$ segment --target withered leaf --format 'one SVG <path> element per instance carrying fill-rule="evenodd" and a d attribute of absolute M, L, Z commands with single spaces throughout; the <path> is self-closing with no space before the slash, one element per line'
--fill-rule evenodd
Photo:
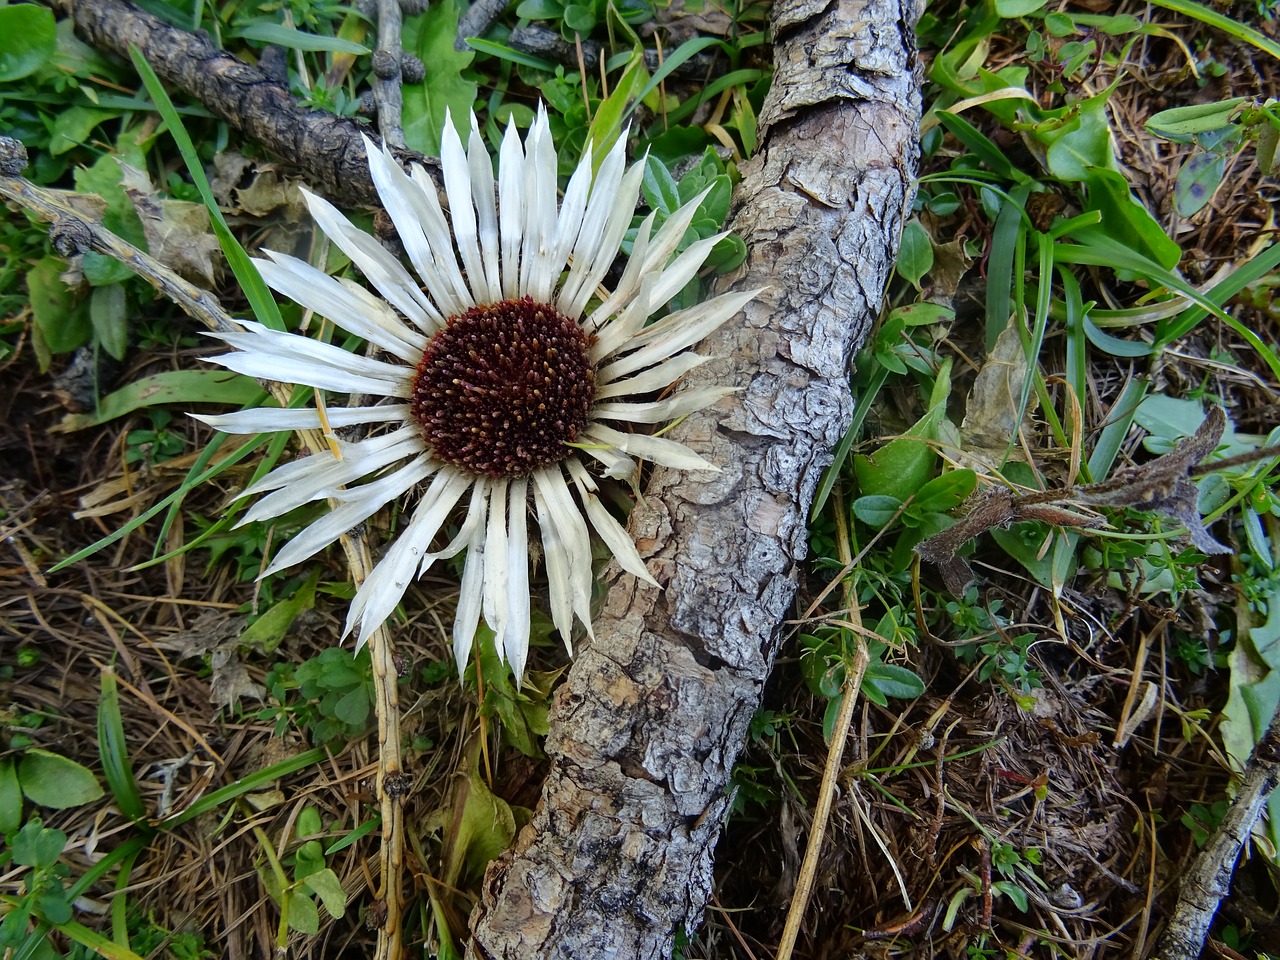
<path fill-rule="evenodd" d="M 917 545 L 916 553 L 938 567 L 948 590 L 960 597 L 973 580 L 972 569 L 957 553 L 967 541 L 985 532 L 1023 520 L 1034 520 L 1057 526 L 1095 528 L 1103 525 L 1101 518 L 1074 511 L 1071 506 L 1129 507 L 1158 513 L 1183 522 L 1193 546 L 1208 554 L 1224 554 L 1231 550 L 1214 539 L 1204 525 L 1197 507 L 1197 489 L 1190 479 L 1199 464 L 1215 451 L 1225 429 L 1227 419 L 1221 408 L 1212 407 L 1195 434 L 1179 442 L 1170 452 L 1147 463 L 1124 468 L 1105 481 L 1061 490 L 1018 495 L 1000 488 L 975 492 L 967 501 L 971 509 L 952 526 Z M 1258 458 L 1268 452 L 1259 450 Z"/>

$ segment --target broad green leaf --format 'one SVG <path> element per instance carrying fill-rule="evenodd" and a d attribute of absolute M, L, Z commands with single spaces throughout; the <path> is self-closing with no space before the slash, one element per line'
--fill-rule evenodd
<path fill-rule="evenodd" d="M 305 883 L 319 898 L 329 914 L 337 919 L 344 915 L 347 901 L 346 894 L 338 878 L 332 869 L 325 868 L 307 876 Z"/>
<path fill-rule="evenodd" d="M 77 762 L 61 755 L 37 748 L 29 748 L 24 754 L 19 764 L 19 777 L 23 793 L 35 804 L 55 809 L 65 809 L 89 803 L 103 796 L 104 791 L 91 771 Z"/>
<path fill-rule="evenodd" d="M 950 374 L 951 362 L 948 358 L 940 367 L 934 384 L 927 412 L 903 436 L 897 437 L 869 455 L 856 455 L 853 463 L 860 493 L 867 495 L 890 495 L 904 500 L 910 495 L 919 491 L 931 478 L 937 457 L 933 444 L 938 438 L 938 425 L 944 417 L 951 384 Z"/>
<path fill-rule="evenodd" d="M 286 891 L 283 896 L 282 910 L 286 910 L 289 928 L 308 935 L 315 935 L 319 929 L 319 913 L 314 901 L 301 889 Z"/>
<path fill-rule="evenodd" d="M 1189 157 L 1179 171 L 1175 184 L 1175 205 L 1180 216 L 1190 218 L 1208 203 L 1223 180 L 1226 167 L 1226 157 L 1216 153 L 1198 152 Z"/>
<path fill-rule="evenodd" d="M 67 843 L 67 834 L 55 829 L 45 828 L 41 819 L 34 818 L 27 822 L 13 839 L 11 847 L 14 861 L 22 865 L 46 869 L 53 866 L 61 855 Z"/>
<path fill-rule="evenodd" d="M 76 295 L 60 278 L 66 267 L 58 257 L 48 256 L 37 262 L 27 273 L 29 296 L 34 319 L 34 332 L 45 355 L 59 354 L 71 351 L 87 342 L 93 332 L 86 304 L 78 301 Z M 42 357 L 41 370 L 47 369 L 48 363 Z"/>
<path fill-rule="evenodd" d="M 1042 124 L 1032 130 L 1039 140 L 1048 144 L 1046 163 L 1048 171 L 1060 180 L 1074 182 L 1088 180 L 1095 167 L 1114 171 L 1117 166 L 1105 106 L 1105 96 L 1098 95 L 1077 105 L 1077 114 L 1065 124 L 1055 128 Z"/>
<path fill-rule="evenodd" d="M 977 478 L 975 471 L 968 469 L 958 469 L 947 472 L 927 482 L 920 490 L 916 498 L 912 503 L 912 509 L 918 512 L 946 512 L 958 506 L 966 500 L 976 487 Z"/>
<path fill-rule="evenodd" d="M 370 53 L 369 48 L 361 44 L 340 38 L 307 33 L 278 23 L 263 22 L 250 24 L 227 32 L 227 36 L 241 38 L 307 52 L 329 52 L 353 54 L 358 56 Z"/>
<path fill-rule="evenodd" d="M 1170 138 L 1186 138 L 1192 135 L 1218 129 L 1229 124 L 1239 108 L 1248 98 L 1238 97 L 1207 104 L 1198 104 L 1161 111 L 1146 120 L 1146 129 L 1154 135 Z"/>
<path fill-rule="evenodd" d="M 852 509 L 855 516 L 862 522 L 876 529 L 881 529 L 894 519 L 902 511 L 903 502 L 897 498 L 886 494 L 873 494 L 859 497 L 853 502 Z"/>
<path fill-rule="evenodd" d="M 279 645 L 299 615 L 315 606 L 316 585 L 319 579 L 318 569 L 290 597 L 277 603 L 260 617 L 241 634 L 240 643 L 247 646 L 258 645 L 269 656 Z M 303 831 L 299 825 L 299 831 L 305 834 L 313 831 Z"/>
<path fill-rule="evenodd" d="M 867 668 L 863 683 L 864 687 L 873 684 L 884 696 L 902 699 L 913 699 L 922 695 L 926 689 L 922 679 L 909 669 L 892 664 L 872 663 Z"/>
<path fill-rule="evenodd" d="M 403 126 L 407 145 L 429 156 L 438 156 L 440 152 L 440 135 L 448 108 L 465 144 L 469 132 L 470 112 L 478 91 L 477 84 L 462 77 L 462 71 L 471 64 L 475 54 L 469 51 L 456 51 L 454 47 L 461 4 L 459 0 L 441 0 L 431 4 L 425 13 L 406 21 L 403 37 L 405 49 L 416 54 L 428 67 L 424 81 L 417 84 L 404 84 Z"/>
<path fill-rule="evenodd" d="M 57 41 L 54 15 L 51 10 L 34 4 L 21 3 L 0 7 L 0 83 L 12 82 L 28 76 L 53 57 Z"/>
<path fill-rule="evenodd" d="M 49 152 L 53 155 L 62 154 L 84 143 L 98 125 L 119 115 L 117 111 L 97 109 L 78 105 L 58 112 L 55 119 L 49 144 Z M 0 8 L 0 13 L 4 10 L 14 8 Z"/>
<path fill-rule="evenodd" d="M 514 816 L 508 804 L 489 790 L 473 762 L 467 778 L 459 780 L 454 796 L 454 808 L 451 815 L 451 832 L 446 838 L 442 883 L 451 887 L 480 876 L 490 861 L 507 849 L 514 837 L 516 828 Z"/>
<path fill-rule="evenodd" d="M 913 219 L 905 227 L 902 234 L 897 261 L 897 272 L 919 290 L 921 278 L 933 267 L 934 257 L 931 239 L 923 226 L 918 220 Z"/>
<path fill-rule="evenodd" d="M 652 209 L 658 212 L 660 222 L 670 216 L 682 204 L 678 185 L 664 165 L 651 155 L 647 160 L 642 181 L 642 191 L 646 201 Z"/>
<path fill-rule="evenodd" d="M 89 299 L 89 313 L 95 337 L 109 355 L 118 360 L 122 360 L 127 350 L 129 329 L 126 298 L 124 286 L 118 282 L 94 288 Z"/>
<path fill-rule="evenodd" d="M 995 7 L 997 12 L 1002 18 L 1009 19 L 1021 17 L 1039 11 L 1044 5 L 1046 0 L 995 0 Z"/>
<path fill-rule="evenodd" d="M 247 406 L 262 398 L 262 387 L 252 378 L 220 369 L 199 369 L 161 372 L 138 380 L 104 397 L 95 412 L 68 415 L 52 429 L 57 432 L 71 432 L 99 425 L 142 408 L 166 404 L 188 405 L 198 403 L 209 403 L 234 406 Z"/>
<path fill-rule="evenodd" d="M 9 834 L 21 827 L 22 821 L 23 798 L 13 757 L 0 758 L 0 834 Z"/>
<path fill-rule="evenodd" d="M 1155 262 L 1165 269 L 1170 269 L 1176 265 L 1181 257 L 1181 248 L 1170 238 L 1151 214 L 1131 193 L 1128 182 L 1123 175 L 1113 170 L 1094 168 L 1087 175 L 1088 198 L 1087 209 L 1099 211 L 1102 219 L 1097 225 L 1081 227 L 1072 234 L 1079 243 L 1090 245 L 1100 236 L 1107 244 L 1120 244 L 1139 256 Z"/>

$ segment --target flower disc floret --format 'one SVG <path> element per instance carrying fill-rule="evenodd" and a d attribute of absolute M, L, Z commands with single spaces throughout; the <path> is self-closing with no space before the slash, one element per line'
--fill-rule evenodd
<path fill-rule="evenodd" d="M 479 475 L 519 477 L 564 459 L 586 423 L 595 397 L 595 369 L 590 359 L 591 337 L 572 319 L 528 296 L 475 307 L 451 319 L 430 340 L 413 380 L 411 410 L 436 458 Z"/>

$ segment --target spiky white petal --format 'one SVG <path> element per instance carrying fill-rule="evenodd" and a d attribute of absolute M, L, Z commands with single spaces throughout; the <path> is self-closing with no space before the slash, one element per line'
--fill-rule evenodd
<path fill-rule="evenodd" d="M 250 322 L 220 337 L 234 350 L 214 361 L 240 373 L 385 400 L 411 398 L 423 350 L 442 326 L 476 306 L 527 296 L 577 320 L 593 337 L 588 359 L 596 369 L 596 393 L 585 424 L 561 461 L 517 477 L 478 476 L 438 458 L 407 403 L 316 409 L 262 409 L 200 419 L 230 433 L 368 426 L 385 431 L 354 443 L 331 435 L 336 455 L 324 452 L 277 467 L 244 492 L 257 499 L 244 521 L 274 518 L 304 504 L 329 497 L 333 509 L 287 541 L 267 570 L 269 574 L 306 559 L 414 488 L 421 490 L 409 521 L 356 593 L 345 624 L 361 646 L 393 612 L 411 581 L 436 561 L 466 551 L 451 643 L 462 674 L 482 615 L 495 633 L 496 650 L 520 679 L 527 661 L 530 630 L 530 511 L 536 522 L 547 574 L 551 619 L 568 647 L 577 621 L 591 634 L 592 529 L 627 572 L 651 584 L 656 582 L 620 522 L 603 506 L 593 474 L 635 480 L 638 459 L 677 469 L 717 469 L 691 448 L 660 436 L 626 432 L 609 423 L 661 423 L 707 406 L 730 391 L 716 387 L 662 393 L 706 360 L 689 349 L 743 307 L 756 293 L 728 294 L 646 326 L 652 312 L 675 297 L 701 268 L 720 235 L 696 241 L 678 253 L 705 192 L 657 224 L 653 214 L 642 221 L 618 287 L 585 317 L 630 225 L 647 160 L 625 166 L 625 132 L 593 172 L 590 146 L 557 203 L 558 161 L 545 108 L 541 108 L 524 141 L 510 124 L 500 144 L 497 178 L 474 115 L 465 142 L 449 117 L 441 139 L 447 216 L 427 171 L 415 165 L 407 174 L 389 151 L 366 141 L 372 179 L 417 276 L 323 199 L 307 194 L 307 203 L 320 228 L 350 258 L 382 298 L 287 255 L 272 253 L 258 265 L 270 286 L 381 351 L 368 356 Z M 457 531 L 442 548 L 435 543 L 466 492 L 470 500 Z"/>

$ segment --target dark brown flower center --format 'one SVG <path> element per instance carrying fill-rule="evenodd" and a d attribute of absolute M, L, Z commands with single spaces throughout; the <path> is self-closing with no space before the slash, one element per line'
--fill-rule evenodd
<path fill-rule="evenodd" d="M 437 459 L 479 474 L 494 476 L 523 476 L 564 458 L 586 422 L 596 392 L 595 370 L 588 353 L 594 338 L 585 333 L 577 322 L 550 306 L 527 297 L 476 307 L 451 319 L 428 343 L 415 377 L 410 407 Z"/>

